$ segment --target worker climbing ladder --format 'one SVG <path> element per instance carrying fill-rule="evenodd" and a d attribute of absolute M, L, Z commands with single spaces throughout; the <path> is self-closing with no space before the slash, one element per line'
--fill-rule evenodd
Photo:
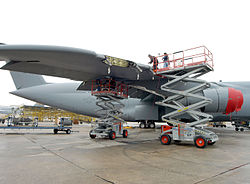
<path fill-rule="evenodd" d="M 92 96 L 96 96 L 97 100 L 96 101 L 96 105 L 101 109 L 97 110 L 97 114 L 99 114 L 100 119 L 96 121 L 95 127 L 91 130 L 89 134 L 92 139 L 96 138 L 96 136 L 104 137 L 108 137 L 112 140 L 116 138 L 117 135 L 122 135 L 125 139 L 128 135 L 128 134 L 127 130 L 124 130 L 123 127 L 124 120 L 121 118 L 122 114 L 123 114 L 122 109 L 125 105 L 120 100 L 128 98 L 128 87 L 122 83 L 116 81 L 111 79 L 104 79 L 100 80 L 92 81 Z"/>
<path fill-rule="evenodd" d="M 213 70 L 213 57 L 211 52 L 205 47 L 203 46 L 178 52 L 168 55 L 168 60 L 159 63 L 158 61 L 162 56 L 154 58 L 154 74 L 168 79 L 168 82 L 162 85 L 160 89 L 168 94 L 165 99 L 156 103 L 156 104 L 167 107 L 172 110 L 168 113 L 162 116 L 162 120 L 167 122 L 172 127 L 164 126 L 163 125 L 160 139 L 162 144 L 170 144 L 172 139 L 176 141 L 193 141 L 198 148 L 204 148 L 208 144 L 214 144 L 218 139 L 217 135 L 210 131 L 196 127 L 196 125 L 207 123 L 213 119 L 213 116 L 201 111 L 209 104 L 212 103 L 212 100 L 202 95 L 201 91 L 205 90 L 206 88 L 210 87 L 209 83 L 197 78 Z M 185 121 L 182 121 L 183 117 L 187 117 L 188 115 L 193 121 L 187 124 Z M 185 88 L 181 87 L 185 85 Z"/>

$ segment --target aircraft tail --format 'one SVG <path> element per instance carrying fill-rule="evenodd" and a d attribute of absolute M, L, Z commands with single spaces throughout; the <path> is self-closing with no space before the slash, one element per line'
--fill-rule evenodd
<path fill-rule="evenodd" d="M 42 76 L 43 75 L 32 74 L 20 72 L 15 72 L 11 71 L 10 73 L 14 82 L 14 83 L 16 87 L 16 89 L 20 89 L 29 87 L 41 85 L 46 84 L 46 82 Z"/>

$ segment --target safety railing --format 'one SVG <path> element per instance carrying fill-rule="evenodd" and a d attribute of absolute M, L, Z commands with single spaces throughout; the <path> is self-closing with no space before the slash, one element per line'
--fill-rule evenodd
<path fill-rule="evenodd" d="M 111 79 L 101 79 L 99 80 L 94 80 L 92 81 L 91 94 L 94 95 L 103 95 L 110 94 L 118 97 L 127 98 L 128 96 L 128 86 L 125 84 L 121 82 L 116 81 Z"/>
<path fill-rule="evenodd" d="M 169 54 L 161 55 L 153 58 L 153 71 L 157 73 L 158 72 L 167 71 L 165 70 L 170 70 L 182 67 L 186 67 L 203 64 L 208 64 L 212 69 L 213 67 L 213 56 L 211 52 L 204 46 L 199 46 L 201 47 L 197 47 Z"/>

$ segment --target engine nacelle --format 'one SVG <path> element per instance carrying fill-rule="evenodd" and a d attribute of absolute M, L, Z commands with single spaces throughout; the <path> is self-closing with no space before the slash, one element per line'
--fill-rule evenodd
<path fill-rule="evenodd" d="M 231 113 L 235 111 L 237 112 L 240 111 L 243 104 L 243 95 L 241 91 L 233 88 L 222 87 L 220 88 L 208 89 L 203 91 L 204 96 L 208 98 L 212 99 L 212 103 L 204 107 L 206 108 L 202 109 L 205 112 L 219 112 L 227 114 Z"/>

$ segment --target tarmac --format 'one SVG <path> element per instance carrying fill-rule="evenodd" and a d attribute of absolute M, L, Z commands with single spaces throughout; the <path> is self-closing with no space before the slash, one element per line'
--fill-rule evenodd
<path fill-rule="evenodd" d="M 89 125 L 78 125 L 73 127 L 73 132 L 69 135 L 62 132 L 56 135 L 53 134 L 52 130 L 0 130 L 0 183 L 16 184 L 37 183 L 35 184 L 54 183 L 77 183 L 92 184 L 113 183 L 130 184 L 165 183 L 176 184 L 180 183 L 191 184 L 205 184 L 214 183 L 218 184 L 227 183 L 250 183 L 250 131 L 240 132 L 236 132 L 231 128 L 209 128 L 213 131 L 217 133 L 220 139 L 217 143 L 204 149 L 199 149 L 189 142 L 177 144 L 166 145 L 162 145 L 158 138 L 160 129 L 138 129 L 140 128 L 129 129 L 129 138 L 117 138 L 116 140 L 102 139 L 97 138 L 93 140 L 89 138 L 88 134 L 91 128 Z"/>

